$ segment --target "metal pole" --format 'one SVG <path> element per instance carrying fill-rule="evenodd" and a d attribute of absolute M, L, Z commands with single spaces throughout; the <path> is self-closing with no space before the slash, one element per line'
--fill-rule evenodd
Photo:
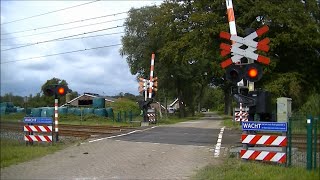
<path fill-rule="evenodd" d="M 292 120 L 293 119 L 289 118 L 288 125 L 288 133 L 287 131 L 288 136 L 287 134 L 288 140 L 288 144 L 287 147 L 288 145 L 287 149 L 288 147 L 287 151 L 288 149 L 287 158 L 287 166 L 289 166 L 290 168 L 291 164 L 292 148 Z"/>
<path fill-rule="evenodd" d="M 316 170 L 317 166 L 317 127 L 319 119 L 317 118 L 312 119 L 314 120 L 313 125 L 314 134 L 313 132 L 314 136 L 314 141 L 313 145 L 314 147 L 313 152 L 314 150 L 313 159 L 314 157 L 313 162 L 314 163 L 313 166 L 314 170 Z"/>
<path fill-rule="evenodd" d="M 129 121 L 132 122 L 132 109 L 129 113 Z"/>
<path fill-rule="evenodd" d="M 307 170 L 311 170 L 312 168 L 312 118 L 310 115 L 307 120 Z"/>
<path fill-rule="evenodd" d="M 55 128 L 56 138 L 56 142 L 60 141 L 59 140 L 59 136 L 58 133 L 59 135 L 58 130 L 58 98 L 56 93 L 55 96 L 55 105 L 54 103 L 55 107 Z"/>

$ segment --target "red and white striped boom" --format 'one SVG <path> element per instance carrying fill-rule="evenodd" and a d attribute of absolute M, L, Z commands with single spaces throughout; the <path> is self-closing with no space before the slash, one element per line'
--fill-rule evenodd
<path fill-rule="evenodd" d="M 152 53 L 151 62 L 150 73 L 149 88 L 149 98 L 152 98 L 152 91 L 153 83 L 152 79 L 153 81 L 154 69 L 154 63 L 155 55 L 156 54 Z"/>

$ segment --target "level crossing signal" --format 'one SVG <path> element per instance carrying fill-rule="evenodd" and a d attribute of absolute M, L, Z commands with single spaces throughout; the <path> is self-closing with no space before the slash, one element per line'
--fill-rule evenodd
<path fill-rule="evenodd" d="M 139 78 L 139 93 L 143 93 L 143 90 L 144 92 L 147 88 L 147 80 L 143 78 Z"/>
<path fill-rule="evenodd" d="M 263 71 L 260 65 L 255 63 L 251 63 L 253 64 L 249 64 L 245 66 L 244 74 L 244 78 L 250 82 L 255 82 L 259 81 L 262 77 L 263 73 Z"/>
<path fill-rule="evenodd" d="M 263 73 L 263 71 L 260 65 L 256 63 L 250 63 L 252 64 L 240 65 L 230 65 L 226 70 L 226 79 L 230 81 L 235 84 L 243 79 L 247 80 L 250 82 L 255 82 L 259 81 L 262 77 Z"/>
<path fill-rule="evenodd" d="M 153 84 L 152 88 L 153 92 L 157 92 L 158 90 L 158 78 L 156 77 L 155 76 L 152 80 Z"/>
<path fill-rule="evenodd" d="M 224 32 L 220 32 L 219 37 L 220 35 L 220 38 L 235 42 L 234 44 L 230 45 L 231 44 L 221 43 L 220 45 L 221 53 L 220 51 L 221 56 L 226 56 L 230 54 L 232 56 L 231 57 L 221 63 L 221 68 L 225 68 L 233 64 L 234 63 L 241 63 L 241 59 L 245 57 L 266 65 L 269 65 L 270 61 L 270 59 L 269 58 L 262 55 L 256 53 L 257 50 L 265 52 L 268 52 L 270 48 L 269 47 L 270 38 L 265 38 L 259 41 L 254 40 L 269 31 L 269 27 L 265 25 L 245 37 L 241 37 L 236 35 L 231 35 L 230 33 Z"/>
<path fill-rule="evenodd" d="M 58 96 L 62 96 L 66 95 L 69 90 L 67 86 L 65 85 L 48 85 L 44 87 L 43 90 L 44 95 L 48 96 L 52 96 L 56 95 Z"/>

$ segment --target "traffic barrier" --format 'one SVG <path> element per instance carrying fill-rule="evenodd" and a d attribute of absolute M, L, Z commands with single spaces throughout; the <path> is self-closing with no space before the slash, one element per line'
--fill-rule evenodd
<path fill-rule="evenodd" d="M 264 151 L 246 150 L 241 150 L 240 155 L 242 159 L 256 160 L 261 161 L 266 161 L 280 163 L 286 163 L 286 153 L 282 152 L 274 152 Z"/>
<path fill-rule="evenodd" d="M 41 142 L 52 142 L 52 135 L 36 135 L 30 134 L 34 132 L 39 132 L 52 133 L 52 126 L 48 126 L 44 125 L 45 126 L 31 125 L 25 125 L 24 128 L 24 132 L 30 133 L 24 136 L 24 140 L 30 142 L 36 141 Z"/>
<path fill-rule="evenodd" d="M 52 118 L 46 117 L 25 117 L 24 119 L 24 123 L 27 123 L 27 125 L 24 125 L 23 131 L 27 133 L 24 135 L 24 140 L 26 141 L 26 145 L 31 144 L 32 146 L 33 142 L 49 142 L 53 143 L 53 139 L 52 141 L 54 131 L 53 130 L 53 122 Z M 39 133 L 47 133 L 45 134 L 38 134 Z M 38 133 L 37 134 L 33 134 L 36 133 Z"/>
<path fill-rule="evenodd" d="M 248 121 L 248 117 L 249 115 L 248 110 L 250 109 L 246 108 L 241 108 L 241 107 L 239 108 L 234 108 L 234 121 L 239 121 L 237 122 L 242 121 L 240 122 L 244 121 Z"/>
<path fill-rule="evenodd" d="M 32 141 L 45 142 L 52 142 L 52 136 L 44 135 L 25 135 L 24 138 L 25 141 L 34 142 Z"/>
<path fill-rule="evenodd" d="M 157 121 L 156 117 L 156 113 L 154 109 L 148 109 L 147 113 L 148 121 L 151 123 L 155 124 Z"/>
<path fill-rule="evenodd" d="M 266 161 L 280 163 L 286 163 L 287 156 L 286 151 L 287 153 L 287 148 L 288 140 L 287 136 L 283 135 L 260 135 L 246 134 L 242 134 L 241 136 L 241 140 L 242 144 L 246 144 L 244 146 L 245 149 L 240 150 L 240 156 L 242 159 L 262 161 Z M 249 121 L 251 122 L 243 122 L 242 127 L 242 129 L 246 131 L 249 129 L 261 131 L 266 130 L 273 131 L 271 130 L 282 131 L 286 131 L 286 123 L 280 123 L 258 122 L 253 122 Z M 250 149 L 248 151 L 248 144 L 251 145 L 260 145 L 276 147 L 282 147 L 282 152 L 265 151 L 261 151 Z M 285 127 L 281 126 L 285 125 Z"/>
<path fill-rule="evenodd" d="M 241 139 L 242 139 L 242 143 L 247 144 L 255 144 L 259 145 L 274 146 L 279 146 L 283 147 L 287 146 L 287 137 L 285 136 L 267 135 L 254 135 L 242 134 Z"/>
<path fill-rule="evenodd" d="M 46 126 L 30 125 L 25 125 L 24 128 L 25 133 L 26 131 L 33 132 L 31 131 L 36 132 L 52 132 L 52 126 Z"/>

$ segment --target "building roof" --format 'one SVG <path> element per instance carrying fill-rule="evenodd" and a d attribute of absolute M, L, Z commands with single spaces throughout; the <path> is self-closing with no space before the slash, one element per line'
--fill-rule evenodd
<path fill-rule="evenodd" d="M 115 99 L 110 97 L 104 96 L 99 96 L 99 94 L 89 93 L 85 93 L 77 97 L 62 105 L 61 107 L 66 106 L 68 104 L 69 104 L 74 101 L 84 96 L 85 96 L 94 97 L 92 98 L 100 97 L 105 99 L 105 101 L 111 102 L 115 102 Z"/>

